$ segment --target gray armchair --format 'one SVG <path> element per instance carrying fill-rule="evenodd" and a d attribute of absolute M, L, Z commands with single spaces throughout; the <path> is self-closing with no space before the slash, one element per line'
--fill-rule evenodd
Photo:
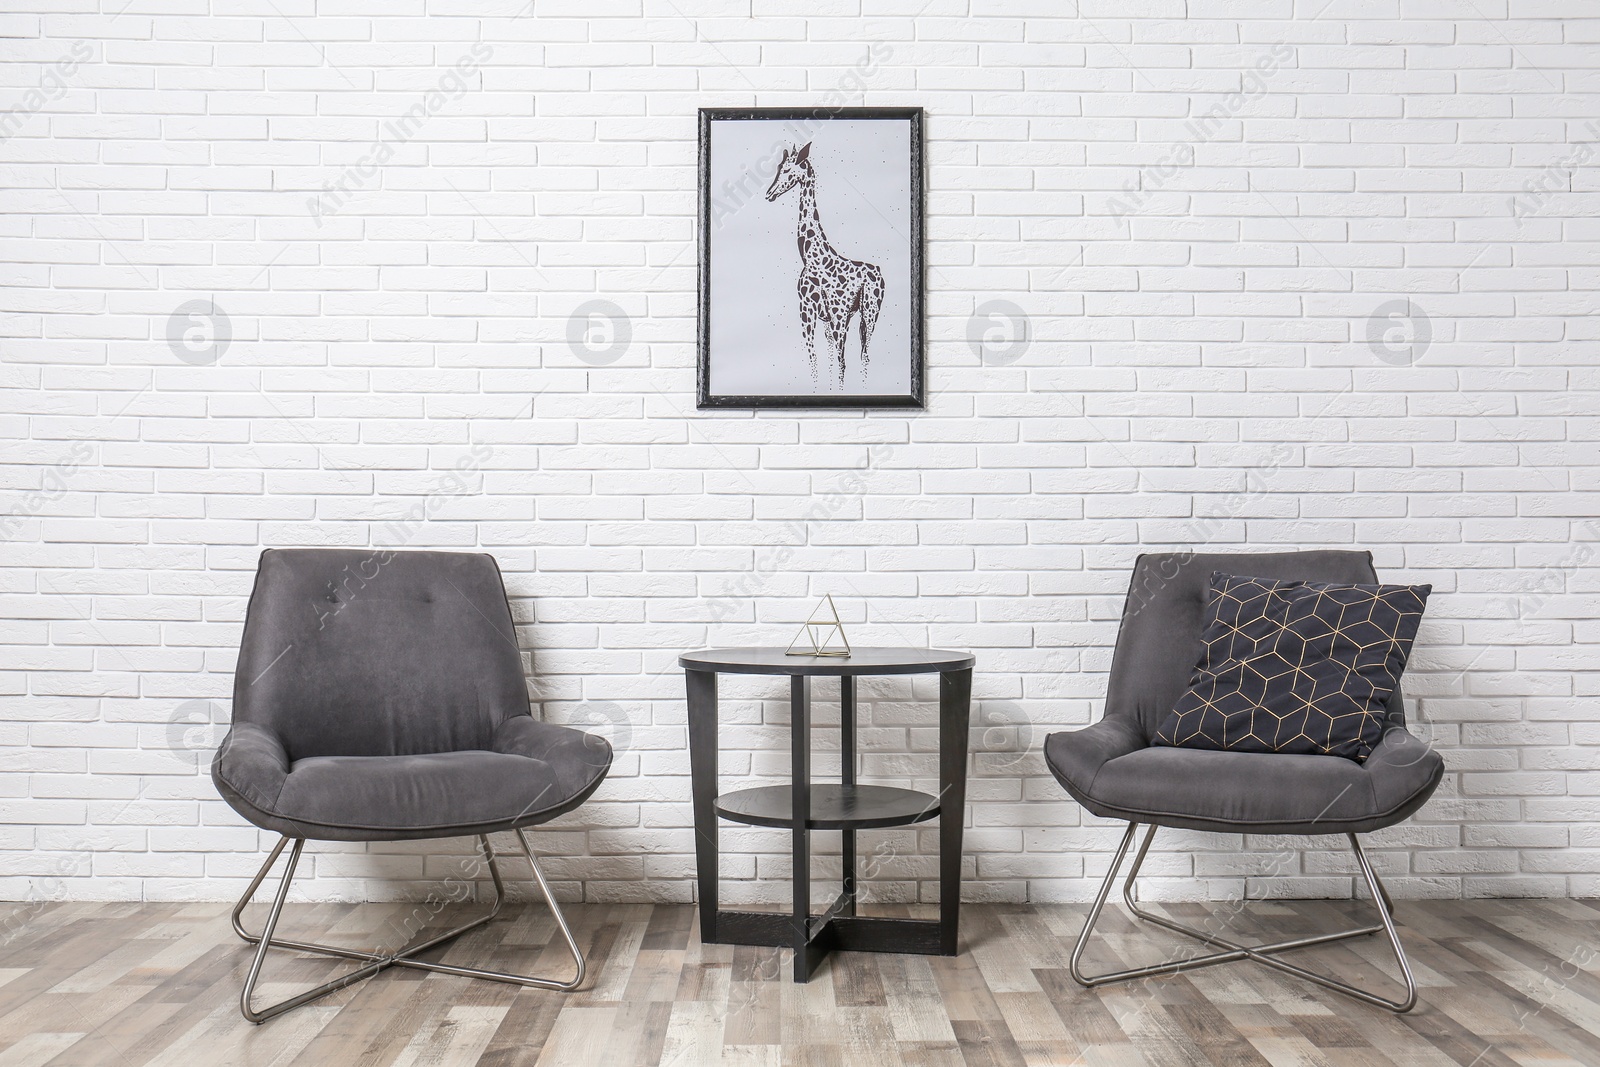
<path fill-rule="evenodd" d="M 247 613 L 236 672 L 232 727 L 212 764 L 213 779 L 223 799 L 253 825 L 283 835 L 233 911 L 233 929 L 257 950 L 241 996 L 241 1012 L 258 1023 L 394 965 L 564 991 L 578 988 L 585 975 L 585 961 L 522 831 L 582 805 L 604 780 L 613 754 L 604 739 L 532 718 L 509 606 L 494 558 L 484 554 L 300 548 L 263 552 Z M 396 952 L 366 952 L 273 937 L 305 840 L 392 841 L 476 835 L 497 895 L 489 915 Z M 504 887 L 489 833 L 514 831 L 576 964 L 576 976 L 568 981 L 494 972 L 417 959 L 418 954 L 491 921 L 502 906 Z M 269 946 L 359 960 L 364 966 L 276 1005 L 253 1008 L 254 988 Z M 242 912 L 283 850 L 293 846 L 263 932 L 252 935 L 242 924 Z"/>
<path fill-rule="evenodd" d="M 1443 773 L 1442 757 L 1406 730 L 1402 697 L 1398 689 L 1389 700 L 1384 736 L 1364 763 L 1334 756 L 1247 753 L 1150 746 L 1150 740 L 1185 688 L 1200 654 L 1205 596 L 1212 571 L 1280 579 L 1346 583 L 1376 583 L 1370 553 L 1341 550 L 1256 554 L 1146 553 L 1136 563 L 1116 644 L 1102 720 L 1082 731 L 1052 734 L 1045 742 L 1046 763 L 1064 788 L 1092 814 L 1129 823 L 1070 960 L 1074 978 L 1087 987 L 1248 958 L 1394 1012 L 1406 1012 L 1416 1003 L 1416 988 L 1394 924 L 1392 903 L 1362 850 L 1357 836 L 1408 819 L 1431 796 Z M 1379 913 L 1381 924 L 1275 944 L 1247 946 L 1178 923 L 1138 907 L 1134 881 L 1160 826 L 1226 833 L 1298 835 L 1345 834 Z M 1124 883 L 1124 903 L 1139 919 L 1198 940 L 1218 951 L 1179 961 L 1086 977 L 1079 964 L 1139 825 L 1148 827 Z M 1387 999 L 1275 958 L 1278 953 L 1381 932 L 1388 934 L 1407 992 L 1401 1000 Z"/>

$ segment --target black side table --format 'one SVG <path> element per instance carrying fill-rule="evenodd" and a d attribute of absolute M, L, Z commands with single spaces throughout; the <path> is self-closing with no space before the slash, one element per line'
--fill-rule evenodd
<path fill-rule="evenodd" d="M 805 983 L 828 952 L 834 949 L 957 955 L 967 747 L 973 656 L 962 652 L 908 648 L 857 648 L 849 658 L 785 655 L 782 648 L 729 648 L 683 654 L 678 661 L 686 670 L 689 734 L 702 941 L 795 948 L 794 981 Z M 940 674 L 940 791 L 937 796 L 906 789 L 855 783 L 856 678 L 862 675 Z M 792 785 L 744 789 L 718 796 L 718 673 L 781 675 L 791 676 Z M 940 816 L 940 919 L 924 920 L 857 916 L 856 830 L 916 824 Z M 793 829 L 793 914 L 723 910 L 718 907 L 719 817 L 744 824 Z M 841 678 L 841 784 L 810 783 L 811 678 L 819 676 Z M 809 830 L 843 830 L 843 892 L 820 916 L 811 914 Z"/>

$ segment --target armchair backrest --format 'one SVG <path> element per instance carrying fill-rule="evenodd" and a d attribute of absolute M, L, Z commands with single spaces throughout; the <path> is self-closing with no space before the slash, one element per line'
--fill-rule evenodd
<path fill-rule="evenodd" d="M 530 713 L 522 662 L 502 581 L 494 558 L 488 554 L 374 549 L 292 549 L 263 551 L 247 613 L 235 677 L 233 720 L 267 725 L 278 735 L 291 759 L 331 755 L 393 756 L 491 748 L 495 728 L 510 716 Z"/>
<path fill-rule="evenodd" d="M 1201 638 L 1210 576 L 1214 571 L 1283 580 L 1370 584 L 1378 582 L 1369 551 L 1313 550 L 1275 553 L 1204 553 L 1182 552 L 1142 554 L 1136 561 L 1121 621 L 1108 682 L 1105 716 L 1133 720 L 1149 740 L 1187 687 L 1202 650 Z M 1398 687 L 1387 704 L 1389 722 L 1404 723 L 1403 699 Z"/>

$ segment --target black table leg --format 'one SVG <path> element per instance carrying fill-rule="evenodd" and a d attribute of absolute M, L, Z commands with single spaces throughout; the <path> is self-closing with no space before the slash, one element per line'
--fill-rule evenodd
<path fill-rule="evenodd" d="M 702 942 L 717 943 L 719 841 L 719 821 L 715 808 L 718 785 L 717 678 L 714 672 L 686 670 L 687 708 L 701 931 Z"/>
<path fill-rule="evenodd" d="M 806 983 L 822 954 L 811 938 L 809 850 L 810 784 L 810 719 L 811 677 L 798 675 L 791 678 L 791 708 L 792 750 L 791 785 L 793 829 L 793 908 L 794 982 Z"/>
<path fill-rule="evenodd" d="M 841 680 L 841 784 L 847 786 L 856 785 L 856 677 L 844 675 Z M 841 915 L 856 915 L 857 871 L 856 830 L 852 827 L 842 830 L 842 890 L 846 900 Z"/>
<path fill-rule="evenodd" d="M 940 937 L 942 954 L 958 955 L 958 929 L 961 888 L 962 848 L 972 669 L 940 673 Z"/>

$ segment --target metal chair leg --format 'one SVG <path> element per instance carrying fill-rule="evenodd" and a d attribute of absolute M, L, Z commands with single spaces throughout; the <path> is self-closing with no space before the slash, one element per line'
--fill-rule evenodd
<path fill-rule="evenodd" d="M 568 981 L 466 967 L 415 959 L 416 955 L 484 925 L 497 916 L 505 899 L 504 885 L 494 849 L 486 836 L 478 837 L 495 889 L 495 900 L 489 913 L 463 925 L 393 953 L 372 952 L 273 937 L 304 845 L 304 839 L 294 839 L 288 863 L 262 932 L 255 935 L 244 928 L 241 915 L 290 839 L 286 837 L 278 842 L 232 912 L 232 927 L 243 940 L 258 946 L 241 995 L 241 1012 L 247 1020 L 258 1024 L 299 1006 L 370 977 L 391 965 L 565 992 L 577 989 L 586 976 L 586 961 L 522 830 L 516 829 L 518 841 L 566 945 L 576 964 L 576 975 Z M 252 1006 L 254 991 L 268 948 L 287 949 L 364 962 L 362 967 L 259 1011 Z"/>
<path fill-rule="evenodd" d="M 518 828 L 516 833 L 524 855 L 527 859 L 560 931 L 575 962 L 576 970 L 574 977 L 567 983 L 548 982 L 546 987 L 563 991 L 572 991 L 580 987 L 586 975 L 586 960 L 573 934 L 539 865 L 522 829 Z"/>
<path fill-rule="evenodd" d="M 1134 892 L 1135 881 L 1158 827 L 1150 825 L 1125 880 L 1123 895 L 1126 906 L 1137 917 L 1165 929 L 1200 941 L 1223 951 L 1147 966 L 1092 976 L 1083 973 L 1080 963 L 1094 926 L 1102 912 L 1120 868 L 1133 841 L 1138 825 L 1130 822 L 1088 916 L 1070 960 L 1070 973 L 1079 984 L 1089 988 L 1104 984 L 1175 973 L 1247 958 L 1373 1005 L 1398 1013 L 1410 1011 L 1417 1001 L 1416 985 L 1393 921 L 1393 904 L 1353 833 L 1347 835 L 1381 920 L 1381 924 L 1250 947 L 1176 922 L 1138 907 Z M 1390 1000 L 1275 958 L 1275 954 L 1374 934 L 1385 931 L 1398 962 L 1407 996 L 1402 1000 Z"/>
<path fill-rule="evenodd" d="M 1370 1002 L 1398 1013 L 1405 1013 L 1415 1006 L 1418 998 L 1416 983 L 1393 920 L 1393 905 L 1386 890 L 1367 857 L 1355 834 L 1350 832 L 1348 839 L 1373 897 L 1402 975 L 1407 994 L 1403 1001 L 1391 1001 L 1374 997 L 1366 997 Z"/>

